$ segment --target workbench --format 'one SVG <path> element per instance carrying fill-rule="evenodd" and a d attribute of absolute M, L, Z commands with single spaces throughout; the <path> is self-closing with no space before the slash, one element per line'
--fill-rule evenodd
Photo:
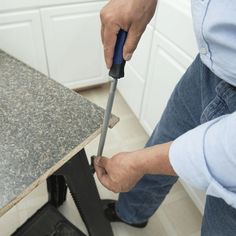
<path fill-rule="evenodd" d="M 103 109 L 92 103 L 75 92 L 65 87 L 0 50 L 0 194 L 0 217 L 43 182 L 47 181 L 49 197 L 49 202 L 21 227 L 13 235 L 33 235 L 27 231 L 29 227 L 35 227 L 36 222 L 40 223 L 40 214 L 42 215 L 50 209 L 56 214 L 57 209 L 66 199 L 67 187 L 69 189 L 90 235 L 95 236 L 113 236 L 110 224 L 104 216 L 101 202 L 86 155 L 84 147 L 100 133 L 104 113 Z M 71 226 L 73 229 L 69 235 L 85 235 Z M 114 115 L 110 121 L 110 127 L 114 126 L 118 120 Z M 35 232 L 34 235 L 42 235 L 44 234 Z"/>

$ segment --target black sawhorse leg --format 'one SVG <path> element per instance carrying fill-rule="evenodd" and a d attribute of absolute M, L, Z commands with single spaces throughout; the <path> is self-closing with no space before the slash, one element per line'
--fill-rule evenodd
<path fill-rule="evenodd" d="M 89 236 L 113 236 L 113 234 L 110 223 L 104 215 L 103 211 L 102 202 L 99 196 L 95 181 L 84 150 L 82 150 L 77 154 L 63 166 L 51 176 L 47 180 L 49 196 L 49 202 L 42 207 L 20 227 L 11 235 L 16 236 L 44 236 L 48 235 L 73 236 L 85 236 L 85 234 L 78 229 L 65 218 L 56 208 L 63 204 L 66 199 L 67 187 L 71 193 L 77 208 L 88 230 Z"/>
<path fill-rule="evenodd" d="M 67 186 L 68 186 L 76 206 L 79 211 L 84 222 L 86 226 L 90 236 L 113 236 L 113 234 L 110 223 L 104 215 L 102 205 L 96 185 L 84 149 L 83 149 L 70 160 L 62 167 L 50 177 L 49 177 L 47 181 L 49 194 L 49 202 L 57 207 L 61 205 L 66 199 Z"/>

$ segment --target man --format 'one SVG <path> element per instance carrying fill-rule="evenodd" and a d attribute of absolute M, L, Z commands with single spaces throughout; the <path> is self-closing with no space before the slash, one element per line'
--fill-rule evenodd
<path fill-rule="evenodd" d="M 177 85 L 159 122 L 145 148 L 141 150 L 127 153 L 120 153 L 109 159 L 102 157 L 98 157 L 95 162 L 95 166 L 98 178 L 104 186 L 115 192 L 122 192 L 117 202 L 112 202 L 108 206 L 105 213 L 110 220 L 123 222 L 136 227 L 144 227 L 149 219 L 158 208 L 173 185 L 177 180 L 177 175 L 189 184 L 206 192 L 207 196 L 205 210 L 202 225 L 202 236 L 236 236 L 236 230 L 236 83 L 236 0 L 192 0 L 192 11 L 195 31 L 200 53 Z M 126 61 L 130 59 L 147 24 L 153 16 L 157 2 L 156 0 L 112 0 L 101 10 L 102 32 L 102 38 L 107 66 L 110 69 L 117 34 L 120 29 L 126 30 L 129 34 L 123 51 L 123 56 Z"/>

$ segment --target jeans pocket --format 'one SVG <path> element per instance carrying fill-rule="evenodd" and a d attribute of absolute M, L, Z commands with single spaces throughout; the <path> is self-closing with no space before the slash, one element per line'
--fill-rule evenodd
<path fill-rule="evenodd" d="M 231 97 L 232 93 L 231 89 L 231 85 L 230 85 L 224 81 L 222 81 L 215 87 L 216 95 L 213 100 L 210 101 L 203 111 L 202 115 L 200 120 L 201 124 L 219 117 L 226 114 L 229 114 L 230 112 L 228 104 L 229 97 Z"/>

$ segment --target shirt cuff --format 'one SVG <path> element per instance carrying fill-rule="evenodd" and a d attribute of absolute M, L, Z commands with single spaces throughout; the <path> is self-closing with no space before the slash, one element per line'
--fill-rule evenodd
<path fill-rule="evenodd" d="M 179 177 L 187 183 L 193 186 L 206 192 L 209 185 L 212 180 L 212 178 L 209 172 L 208 168 L 206 164 L 204 152 L 204 138 L 208 128 L 217 121 L 216 120 L 206 123 L 194 129 L 189 131 L 178 138 L 173 142 L 170 148 L 169 155 L 170 162 L 173 168 Z"/>
<path fill-rule="evenodd" d="M 173 168 L 179 177 L 185 182 L 203 191 L 207 194 L 215 197 L 222 198 L 230 205 L 236 208 L 235 193 L 225 186 L 224 181 L 221 180 L 220 176 L 214 176 L 212 172 L 220 163 L 217 155 L 215 146 L 221 145 L 219 138 L 215 138 L 221 133 L 224 126 L 218 122 L 227 116 L 222 116 L 214 120 L 201 125 L 194 129 L 184 134 L 175 140 L 172 144 L 170 148 L 169 155 L 170 162 Z M 222 175 L 224 175 L 224 171 L 230 171 L 230 167 L 222 169 Z M 218 154 L 221 159 L 222 155 L 218 149 Z M 217 130 L 219 133 L 211 132 Z"/>

